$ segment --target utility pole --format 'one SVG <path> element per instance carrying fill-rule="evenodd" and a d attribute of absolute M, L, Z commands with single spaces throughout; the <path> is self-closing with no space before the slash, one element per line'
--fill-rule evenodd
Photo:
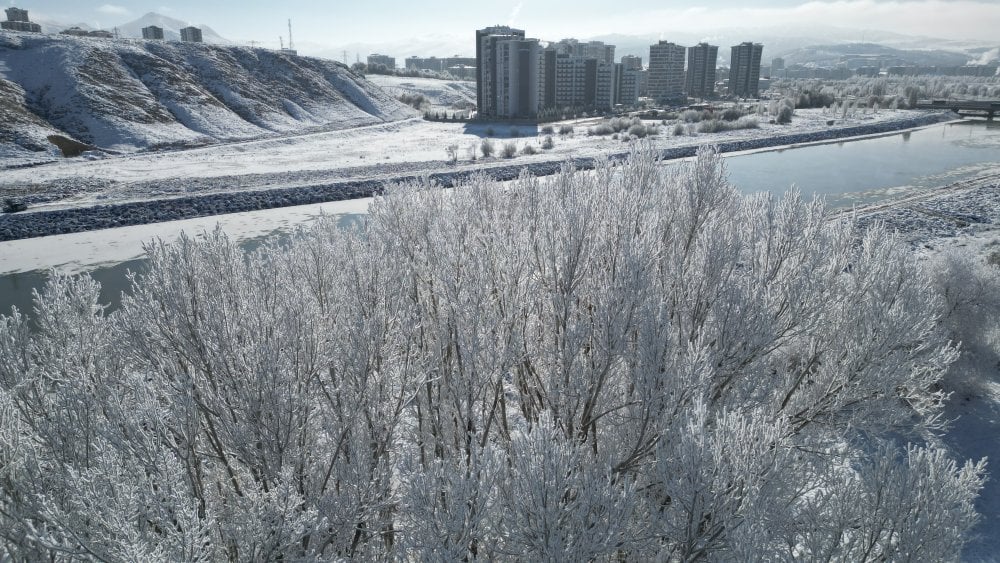
<path fill-rule="evenodd" d="M 345 50 L 343 51 L 342 52 L 342 56 L 344 64 L 346 65 L 350 64 L 348 62 L 348 54 L 346 50 Z"/>
<path fill-rule="evenodd" d="M 289 42 L 289 50 L 294 50 L 294 44 L 293 40 L 292 31 L 291 19 L 288 19 Z"/>

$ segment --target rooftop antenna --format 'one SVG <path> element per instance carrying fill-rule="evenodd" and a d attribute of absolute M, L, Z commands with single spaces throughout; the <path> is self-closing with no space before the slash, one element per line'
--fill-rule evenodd
<path fill-rule="evenodd" d="M 294 45 L 292 35 L 292 30 L 291 19 L 288 19 L 289 42 L 289 50 L 294 50 Z"/>

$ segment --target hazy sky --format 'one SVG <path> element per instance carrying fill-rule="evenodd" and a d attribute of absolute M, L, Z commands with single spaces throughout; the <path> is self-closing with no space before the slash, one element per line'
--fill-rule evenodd
<path fill-rule="evenodd" d="M 301 51 L 359 43 L 397 43 L 405 39 L 469 37 L 468 54 L 472 54 L 472 30 L 494 24 L 510 24 L 526 29 L 528 36 L 549 40 L 571 37 L 583 38 L 611 33 L 640 34 L 668 32 L 672 30 L 707 31 L 720 28 L 773 26 L 790 27 L 819 24 L 957 39 L 980 39 L 1000 43 L 1000 0 L 757 0 L 631 0 L 623 3 L 604 0 L 564 0 L 556 1 L 502 0 L 451 2 L 436 0 L 356 0 L 347 2 L 327 0 L 288 0 L 280 2 L 252 2 L 228 0 L 171 0 L 133 1 L 43 0 L 0 0 L 29 10 L 32 15 L 68 24 L 82 23 L 107 29 L 153 11 L 195 24 L 208 25 L 225 38 L 240 42 L 252 40 L 276 44 L 279 35 L 287 36 L 286 19 L 293 19 L 295 39 Z"/>

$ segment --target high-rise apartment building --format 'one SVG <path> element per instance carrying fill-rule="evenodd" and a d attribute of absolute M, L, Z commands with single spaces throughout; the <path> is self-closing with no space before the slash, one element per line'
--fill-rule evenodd
<path fill-rule="evenodd" d="M 396 66 L 396 61 L 395 57 L 375 53 L 367 55 L 366 61 L 367 67 L 374 67 L 378 65 L 384 66 L 388 70 L 395 70 Z"/>
<path fill-rule="evenodd" d="M 627 69 L 641 70 L 643 67 L 642 62 L 642 58 L 637 56 L 631 55 L 623 55 L 620 62 L 626 70 Z"/>
<path fill-rule="evenodd" d="M 649 96 L 658 101 L 663 101 L 675 99 L 682 97 L 685 83 L 684 65 L 685 53 L 685 48 L 670 42 L 661 40 L 656 44 L 650 46 L 650 52 L 648 72 L 648 86 Z"/>
<path fill-rule="evenodd" d="M 582 43 L 574 39 L 568 39 L 544 45 L 536 39 L 525 39 L 524 31 L 502 26 L 477 30 L 477 100 L 479 107 L 479 115 L 485 118 L 531 118 L 548 109 L 597 110 L 611 110 L 617 102 L 618 94 L 615 65 L 613 61 L 615 46 L 597 42 Z"/>
<path fill-rule="evenodd" d="M 644 73 L 641 69 L 631 66 L 632 62 L 625 62 L 626 57 L 623 57 L 623 62 L 615 65 L 615 87 L 616 99 L 615 103 L 627 106 L 633 106 L 637 104 L 641 86 L 641 79 Z"/>
<path fill-rule="evenodd" d="M 555 107 L 562 108 L 579 108 L 593 105 L 596 95 L 597 60 L 585 58 L 565 53 L 558 53 L 555 58 L 555 86 L 553 95 Z"/>
<path fill-rule="evenodd" d="M 532 118 L 536 116 L 544 98 L 541 87 L 541 79 L 544 74 L 544 62 L 543 49 L 537 39 L 508 39 L 497 42 L 495 52 L 495 65 L 494 70 L 496 86 L 495 111 L 492 115 L 505 118 Z"/>
<path fill-rule="evenodd" d="M 784 59 L 780 57 L 774 57 L 771 62 L 771 71 L 770 76 L 775 77 L 784 77 L 785 63 Z"/>
<path fill-rule="evenodd" d="M 493 26 L 476 31 L 476 71 L 477 93 L 477 106 L 480 116 L 487 117 L 493 117 L 498 116 L 496 102 L 499 86 L 496 75 L 497 61 L 497 49 L 498 43 L 509 40 L 525 39 L 524 31 L 505 26 Z"/>
<path fill-rule="evenodd" d="M 745 42 L 731 48 L 731 61 L 729 79 L 729 94 L 738 97 L 757 97 L 759 91 L 760 65 L 763 46 L 752 42 Z"/>
<path fill-rule="evenodd" d="M 41 25 L 30 22 L 27 10 L 21 9 L 14 7 L 6 8 L 7 21 L 0 22 L 0 28 L 6 30 L 39 33 L 41 32 Z"/>
<path fill-rule="evenodd" d="M 202 30 L 196 27 L 191 26 L 180 29 L 181 40 L 187 42 L 196 42 L 200 43 L 203 42 Z"/>
<path fill-rule="evenodd" d="M 142 35 L 143 39 L 152 40 L 164 40 L 164 34 L 163 29 L 157 26 L 150 26 L 142 28 Z"/>
<path fill-rule="evenodd" d="M 687 49 L 687 58 L 686 91 L 688 96 L 703 98 L 715 96 L 716 66 L 718 54 L 718 47 L 704 43 L 700 43 Z"/>

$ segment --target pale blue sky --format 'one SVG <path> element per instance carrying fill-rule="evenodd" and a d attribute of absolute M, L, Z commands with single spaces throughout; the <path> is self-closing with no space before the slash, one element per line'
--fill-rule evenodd
<path fill-rule="evenodd" d="M 252 40 L 276 43 L 278 35 L 286 35 L 286 19 L 293 19 L 296 43 L 311 49 L 333 48 L 354 43 L 396 43 L 410 39 L 427 43 L 429 38 L 472 38 L 473 29 L 499 23 L 525 28 L 529 36 L 552 40 L 572 36 L 581 38 L 612 33 L 641 34 L 675 31 L 709 31 L 720 28 L 776 26 L 792 28 L 813 24 L 820 24 L 958 39 L 977 39 L 1000 42 L 1000 0 L 760 0 L 754 3 L 743 0 L 634 0 L 623 2 L 600 0 L 538 1 L 525 0 L 455 1 L 363 0 L 350 1 L 290 0 L 279 2 L 244 2 L 225 0 L 95 0 L 16 0 L 16 5 L 47 19 L 69 24 L 82 22 L 107 29 L 153 11 L 191 23 L 208 25 L 228 39 L 241 42 Z"/>

